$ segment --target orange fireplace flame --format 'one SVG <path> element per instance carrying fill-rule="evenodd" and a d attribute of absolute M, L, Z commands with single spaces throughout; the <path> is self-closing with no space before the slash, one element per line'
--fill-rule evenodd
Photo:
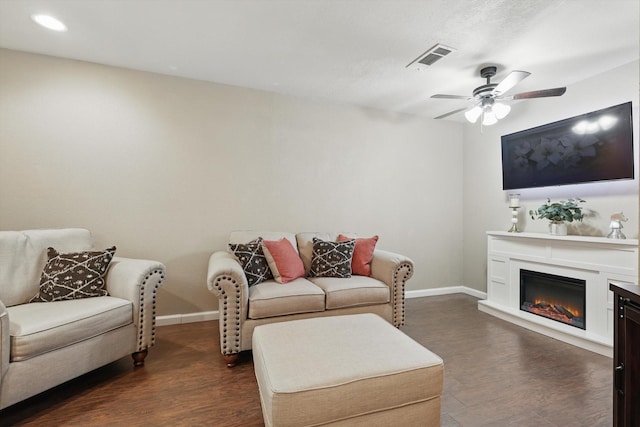
<path fill-rule="evenodd" d="M 548 305 L 555 308 L 561 307 L 568 312 L 574 317 L 582 318 L 583 314 L 580 308 L 575 306 L 569 305 L 564 301 L 560 301 L 550 300 L 540 298 L 536 298 L 533 302 L 534 305 Z"/>
<path fill-rule="evenodd" d="M 584 323 L 583 313 L 581 309 L 564 302 L 549 300 L 541 298 L 537 298 L 531 303 L 526 303 L 523 307 L 523 309 L 531 313 L 538 315 L 567 324 L 584 328 L 580 325 Z"/>

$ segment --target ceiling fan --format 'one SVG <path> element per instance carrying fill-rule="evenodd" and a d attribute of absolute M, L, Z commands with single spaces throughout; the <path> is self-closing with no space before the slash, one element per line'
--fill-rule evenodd
<path fill-rule="evenodd" d="M 490 66 L 480 69 L 480 75 L 482 78 L 486 78 L 486 84 L 480 86 L 474 89 L 471 96 L 451 95 L 436 94 L 430 98 L 444 99 L 452 99 L 473 100 L 473 105 L 469 107 L 460 108 L 434 118 L 441 119 L 465 110 L 465 116 L 469 122 L 475 123 L 482 116 L 482 124 L 486 126 L 494 124 L 499 120 L 507 116 L 511 108 L 510 106 L 501 102 L 513 100 L 560 96 L 566 92 L 566 87 L 561 87 L 520 93 L 512 95 L 504 95 L 511 89 L 531 74 L 525 71 L 513 71 L 503 80 L 499 84 L 491 83 L 491 78 L 495 76 L 497 69 L 495 66 Z"/>

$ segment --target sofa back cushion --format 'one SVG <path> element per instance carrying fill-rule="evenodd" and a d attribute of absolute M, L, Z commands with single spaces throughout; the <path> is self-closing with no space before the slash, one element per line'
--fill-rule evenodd
<path fill-rule="evenodd" d="M 232 231 L 229 236 L 228 244 L 245 244 L 260 237 L 264 240 L 275 241 L 285 238 L 290 241 L 297 252 L 296 237 L 294 233 L 284 232 L 246 230 L 239 230 L 237 231 Z"/>
<path fill-rule="evenodd" d="M 61 252 L 85 251 L 93 249 L 93 244 L 90 232 L 85 229 L 74 228 L 72 229 L 30 230 L 20 231 L 0 231 L 0 298 L 6 306 L 11 306 L 26 303 L 38 293 L 41 274 L 47 259 L 47 248 L 52 247 Z"/>

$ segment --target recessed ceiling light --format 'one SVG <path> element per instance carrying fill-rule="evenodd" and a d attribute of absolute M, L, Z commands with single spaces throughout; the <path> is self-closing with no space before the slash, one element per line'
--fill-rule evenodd
<path fill-rule="evenodd" d="M 42 14 L 35 14 L 30 17 L 35 21 L 35 22 L 42 26 L 51 30 L 62 32 L 67 30 L 66 25 L 59 20 L 51 16 Z"/>

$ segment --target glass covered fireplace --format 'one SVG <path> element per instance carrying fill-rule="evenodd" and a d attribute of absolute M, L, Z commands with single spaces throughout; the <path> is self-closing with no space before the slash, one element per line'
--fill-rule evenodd
<path fill-rule="evenodd" d="M 585 330 L 585 280 L 520 269 L 520 309 L 525 311 Z"/>

